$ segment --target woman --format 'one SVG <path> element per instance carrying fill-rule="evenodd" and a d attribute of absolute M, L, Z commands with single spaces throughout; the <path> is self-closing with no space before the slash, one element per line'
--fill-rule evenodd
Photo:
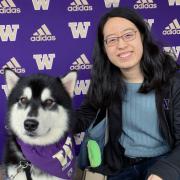
<path fill-rule="evenodd" d="M 77 132 L 84 131 L 90 124 L 96 115 L 98 109 L 101 109 L 97 119 L 97 124 L 105 115 L 106 108 L 108 111 L 109 133 L 109 140 L 104 150 L 103 164 L 98 168 L 92 170 L 108 175 L 108 179 L 113 180 L 139 179 L 158 180 L 176 180 L 180 178 L 180 75 L 176 73 L 177 65 L 171 56 L 162 51 L 153 40 L 150 34 L 149 28 L 142 18 L 135 11 L 125 8 L 115 8 L 101 18 L 98 28 L 98 35 L 93 58 L 94 62 L 90 87 L 86 99 L 83 104 L 77 112 L 78 125 Z"/>

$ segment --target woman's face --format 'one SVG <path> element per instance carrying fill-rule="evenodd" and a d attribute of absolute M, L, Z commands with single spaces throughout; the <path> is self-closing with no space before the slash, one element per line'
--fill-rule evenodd
<path fill-rule="evenodd" d="M 124 18 L 116 17 L 114 17 L 109 19 L 106 23 L 104 27 L 103 33 L 104 37 L 104 45 L 106 53 L 111 63 L 118 67 L 122 72 L 128 70 L 140 70 L 140 61 L 142 57 L 143 52 L 143 48 L 141 35 L 137 27 L 130 21 Z"/>

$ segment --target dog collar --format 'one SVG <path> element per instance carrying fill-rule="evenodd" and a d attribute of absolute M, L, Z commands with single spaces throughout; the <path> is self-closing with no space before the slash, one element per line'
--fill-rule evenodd
<path fill-rule="evenodd" d="M 75 154 L 75 143 L 73 138 L 71 134 L 68 134 L 58 142 L 54 144 L 45 146 L 40 146 L 27 144 L 22 141 L 23 140 L 17 139 L 17 143 L 19 144 L 24 155 L 27 160 L 31 162 L 31 164 L 32 164 L 37 167 L 43 171 L 60 178 L 68 180 L 72 179 L 73 173 L 74 175 Z"/>

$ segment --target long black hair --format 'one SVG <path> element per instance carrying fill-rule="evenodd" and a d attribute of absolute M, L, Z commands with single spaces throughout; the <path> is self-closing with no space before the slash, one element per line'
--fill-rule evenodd
<path fill-rule="evenodd" d="M 176 71 L 177 64 L 171 55 L 165 52 L 153 41 L 149 28 L 147 24 L 142 17 L 133 10 L 126 8 L 119 7 L 113 9 L 102 17 L 100 21 L 98 26 L 97 39 L 94 49 L 93 56 L 93 67 L 91 73 L 91 82 L 88 93 L 87 97 L 92 103 L 94 105 L 98 107 L 108 107 L 112 102 L 121 100 L 123 96 L 126 91 L 126 87 L 121 75 L 120 69 L 111 63 L 106 54 L 104 46 L 104 39 L 103 32 L 104 26 L 109 19 L 113 17 L 121 17 L 126 19 L 130 21 L 135 24 L 143 38 L 142 37 L 143 49 L 143 53 L 142 58 L 140 62 L 140 67 L 144 77 L 144 81 L 141 86 L 139 90 L 140 93 L 147 93 L 153 89 L 160 90 L 164 83 L 168 81 L 170 75 Z"/>

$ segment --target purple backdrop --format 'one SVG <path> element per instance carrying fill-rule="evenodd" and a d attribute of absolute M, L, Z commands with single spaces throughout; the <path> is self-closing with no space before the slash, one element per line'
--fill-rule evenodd
<path fill-rule="evenodd" d="M 0 159 L 1 161 L 4 141 L 6 136 L 6 132 L 4 127 L 6 107 L 6 87 L 3 75 L 3 68 L 8 66 L 21 75 L 35 73 L 39 72 L 59 76 L 63 75 L 70 70 L 79 69 L 79 73 L 73 100 L 74 106 L 79 106 L 84 94 L 86 94 L 90 82 L 89 75 L 92 64 L 91 56 L 96 33 L 96 27 L 100 17 L 102 15 L 113 7 L 126 6 L 135 9 L 141 13 L 149 24 L 153 34 L 159 43 L 164 43 L 163 49 L 176 55 L 176 60 L 179 61 L 180 43 L 180 18 L 179 14 L 180 10 L 180 0 L 166 0 L 162 1 L 158 0 L 31 0 L 27 1 L 11 0 L 0 0 L 0 80 L 1 89 L 0 94 L 1 109 L 0 114 Z"/>

